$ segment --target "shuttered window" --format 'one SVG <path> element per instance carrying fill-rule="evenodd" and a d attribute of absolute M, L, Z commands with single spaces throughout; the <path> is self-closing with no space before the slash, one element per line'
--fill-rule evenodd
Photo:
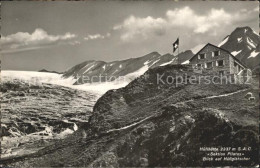
<path fill-rule="evenodd" d="M 218 56 L 220 55 L 220 51 L 213 51 L 212 54 L 213 57 Z"/>
<path fill-rule="evenodd" d="M 198 57 L 198 59 L 205 59 L 205 54 L 199 54 Z"/>
<path fill-rule="evenodd" d="M 216 62 L 216 66 L 224 66 L 224 60 L 217 60 Z"/>
<path fill-rule="evenodd" d="M 207 62 L 206 64 L 205 62 L 205 67 L 208 69 L 213 67 L 213 62 Z"/>

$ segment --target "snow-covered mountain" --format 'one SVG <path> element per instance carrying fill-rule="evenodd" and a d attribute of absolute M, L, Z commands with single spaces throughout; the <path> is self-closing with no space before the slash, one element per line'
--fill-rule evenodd
<path fill-rule="evenodd" d="M 98 61 L 93 60 L 84 62 L 73 67 L 64 73 L 63 76 L 65 78 L 74 78 L 76 82 L 74 83 L 75 85 L 87 83 L 102 82 L 109 82 L 119 80 L 119 81 L 124 80 L 125 83 L 128 83 L 148 70 L 148 69 L 160 66 L 164 66 L 170 64 L 186 64 L 189 59 L 194 55 L 191 50 L 186 50 L 188 51 L 183 52 L 178 55 L 179 61 L 175 55 L 169 54 L 162 55 L 157 52 L 153 52 L 143 56 L 142 57 L 132 58 L 124 60 L 110 62 Z M 234 30 L 230 35 L 226 36 L 223 40 L 218 46 L 225 49 L 229 51 L 240 60 L 246 64 L 250 69 L 255 70 L 259 66 L 260 52 L 260 36 L 249 27 L 239 27 Z"/>
<path fill-rule="evenodd" d="M 248 67 L 254 70 L 257 65 L 259 65 L 260 53 L 260 38 L 258 34 L 249 27 L 240 27 L 235 29 L 232 33 L 223 39 L 223 40 L 218 46 L 225 49 L 229 51 L 240 60 L 245 63 Z"/>
<path fill-rule="evenodd" d="M 177 62 L 182 63 L 191 58 L 193 55 L 192 51 L 188 50 L 188 51 L 183 52 L 178 55 L 179 61 L 177 60 L 177 56 L 171 55 L 173 54 L 168 54 L 162 55 L 157 52 L 153 52 L 143 56 L 142 57 L 132 58 L 124 60 L 110 62 L 98 61 L 93 60 L 84 62 L 73 67 L 64 73 L 63 77 L 67 78 L 72 77 L 76 79 L 75 85 L 80 84 L 98 82 L 109 82 L 117 80 L 124 80 L 129 82 L 141 75 L 150 68 L 161 66 L 164 66 L 170 64 L 176 64 Z"/>

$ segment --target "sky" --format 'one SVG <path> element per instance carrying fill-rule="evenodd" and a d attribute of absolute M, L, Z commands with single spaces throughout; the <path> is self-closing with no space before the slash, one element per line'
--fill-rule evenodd
<path fill-rule="evenodd" d="M 180 42 L 180 52 L 191 49 L 195 52 L 200 47 L 209 42 L 215 44 L 219 43 L 237 27 L 248 26 L 259 33 L 259 7 L 257 1 L 186 1 L 178 2 L 177 1 L 163 1 L 73 1 L 41 1 L 5 1 L 1 3 L 1 15 L 2 19 L 1 36 L 1 58 L 3 70 L 16 70 L 37 71 L 41 69 L 53 70 L 62 72 L 83 61 L 92 60 L 112 61 L 138 57 L 142 56 L 155 51 L 161 54 L 172 53 L 172 44 L 179 36 Z"/>

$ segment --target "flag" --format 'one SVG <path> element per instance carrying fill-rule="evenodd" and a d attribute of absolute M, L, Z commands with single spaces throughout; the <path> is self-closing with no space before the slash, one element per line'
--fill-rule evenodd
<path fill-rule="evenodd" d="M 173 53 L 178 49 L 179 45 L 179 38 L 177 38 L 177 39 L 173 44 Z"/>

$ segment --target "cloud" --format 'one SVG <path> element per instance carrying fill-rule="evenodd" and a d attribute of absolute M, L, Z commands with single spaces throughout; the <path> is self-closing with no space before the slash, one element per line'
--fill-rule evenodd
<path fill-rule="evenodd" d="M 193 29 L 194 33 L 205 33 L 213 29 L 213 28 L 217 28 L 228 24 L 232 21 L 232 17 L 234 17 L 229 13 L 225 12 L 224 9 L 212 9 L 205 15 L 199 15 L 195 12 L 189 7 L 185 7 L 180 9 L 176 9 L 172 11 L 167 11 L 166 15 L 169 22 L 173 27 L 185 27 Z"/>
<path fill-rule="evenodd" d="M 164 19 L 160 18 L 154 18 L 150 16 L 149 16 L 145 18 L 141 18 L 133 16 L 129 16 L 122 24 L 117 25 L 112 28 L 115 30 L 123 30 L 123 35 L 122 33 L 121 39 L 125 41 L 130 40 L 137 36 L 143 36 L 141 37 L 147 39 L 149 35 L 153 34 L 157 35 L 161 35 L 165 34 L 165 29 L 164 29 L 167 23 Z"/>
<path fill-rule="evenodd" d="M 111 35 L 112 34 L 108 33 L 105 35 L 97 34 L 89 35 L 86 37 L 84 37 L 84 40 L 91 40 L 100 39 L 104 39 L 110 37 Z"/>
<path fill-rule="evenodd" d="M 63 35 L 50 35 L 45 31 L 43 29 L 37 28 L 33 33 L 23 32 L 17 32 L 17 33 L 6 36 L 2 36 L 0 43 L 1 45 L 2 51 L 0 52 L 5 53 L 9 53 L 23 51 L 36 49 L 43 48 L 59 44 L 70 43 L 76 36 L 77 35 L 68 32 Z"/>
<path fill-rule="evenodd" d="M 240 12 L 242 15 L 243 13 L 245 17 L 246 15 L 249 17 L 251 16 L 248 16 L 249 15 L 256 12 L 258 13 L 259 11 L 259 6 L 255 7 L 254 9 L 250 10 L 249 10 L 245 8 L 241 9 Z"/>
<path fill-rule="evenodd" d="M 121 35 L 120 38 L 124 41 L 129 41 L 136 38 L 139 39 L 147 39 L 150 37 L 152 38 L 156 36 L 160 36 L 165 34 L 173 30 L 186 30 L 187 32 L 191 32 L 197 34 L 203 34 L 208 33 L 213 36 L 216 35 L 219 29 L 231 25 L 236 22 L 241 22 L 245 20 L 249 19 L 248 12 L 243 10 L 244 11 L 228 12 L 223 9 L 224 8 L 216 9 L 212 8 L 205 12 L 205 14 L 200 14 L 187 6 L 182 8 L 177 8 L 173 10 L 169 10 L 166 12 L 164 17 L 155 18 L 151 16 L 145 17 L 137 17 L 132 15 L 127 18 L 121 23 L 114 26 L 113 30 L 117 31 L 121 31 Z"/>

